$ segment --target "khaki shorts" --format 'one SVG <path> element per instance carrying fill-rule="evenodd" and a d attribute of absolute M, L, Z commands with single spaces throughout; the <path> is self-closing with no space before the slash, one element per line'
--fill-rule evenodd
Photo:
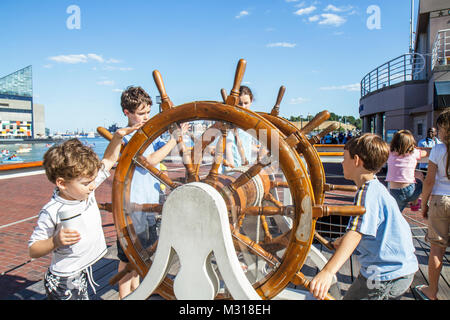
<path fill-rule="evenodd" d="M 450 246 L 449 236 L 450 216 L 450 196 L 432 195 L 429 202 L 428 219 L 428 231 L 425 239 L 432 244 L 434 244 L 445 248 Z"/>

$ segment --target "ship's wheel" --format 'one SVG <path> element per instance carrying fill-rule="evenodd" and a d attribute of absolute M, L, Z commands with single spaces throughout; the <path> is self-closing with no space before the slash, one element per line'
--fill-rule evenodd
<path fill-rule="evenodd" d="M 158 243 L 157 238 L 147 242 L 148 229 L 144 224 L 146 215 L 163 219 L 164 200 L 173 190 L 192 182 L 202 182 L 214 187 L 224 199 L 228 210 L 229 224 L 237 256 L 249 280 L 261 298 L 272 299 L 291 283 L 308 287 L 308 281 L 300 271 L 306 259 L 315 235 L 315 222 L 317 218 L 333 214 L 344 215 L 358 215 L 364 213 L 364 208 L 353 206 L 323 206 L 323 192 L 330 187 L 326 184 L 322 164 L 312 144 L 317 138 L 307 139 L 305 130 L 301 131 L 286 120 L 279 117 L 277 112 L 282 95 L 281 90 L 276 105 L 271 114 L 258 113 L 239 107 L 239 88 L 245 72 L 246 60 L 239 60 L 232 90 L 228 96 L 222 91 L 224 102 L 210 101 L 195 101 L 175 107 L 168 97 L 160 73 L 154 70 L 153 76 L 161 97 L 161 112 L 147 122 L 132 138 L 123 150 L 114 176 L 112 209 L 118 238 L 130 262 L 126 271 L 135 270 L 143 277 L 149 272 Z M 237 128 L 259 143 L 264 151 L 243 166 L 237 167 L 225 161 L 226 141 L 231 131 L 237 133 Z M 153 203 L 132 203 L 132 180 L 136 170 L 143 170 L 154 176 L 164 186 L 160 200 Z M 167 171 L 151 165 L 144 154 L 156 139 L 171 136 L 177 139 L 177 154 L 172 153 L 165 160 Z M 175 262 L 156 292 L 166 299 L 174 299 L 173 280 L 179 268 Z M 197 129 L 198 134 L 187 141 L 180 133 L 180 125 L 188 122 Z M 292 205 L 284 205 L 279 192 L 281 188 L 292 200 Z M 318 115 L 309 128 L 326 118 L 327 112 Z M 216 298 L 230 298 L 225 287 Z M 239 134 L 235 134 L 239 151 L 242 151 Z M 211 146 L 215 147 L 213 152 L 209 151 Z M 306 167 L 301 156 L 306 160 Z"/>

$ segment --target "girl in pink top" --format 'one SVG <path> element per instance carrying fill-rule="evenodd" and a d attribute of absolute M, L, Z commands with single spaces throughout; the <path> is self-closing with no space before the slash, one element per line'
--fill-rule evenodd
<path fill-rule="evenodd" d="M 421 150 L 416 148 L 416 142 L 412 133 L 408 130 L 399 130 L 394 136 L 390 146 L 390 152 L 388 160 L 388 170 L 386 179 L 389 183 L 389 190 L 391 194 L 396 200 L 399 206 L 400 211 L 403 211 L 409 202 L 416 202 L 422 191 L 423 174 L 415 171 L 418 160 L 428 155 L 427 151 Z"/>

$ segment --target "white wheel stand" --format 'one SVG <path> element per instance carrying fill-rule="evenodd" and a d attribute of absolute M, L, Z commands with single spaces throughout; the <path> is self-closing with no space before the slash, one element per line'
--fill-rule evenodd
<path fill-rule="evenodd" d="M 229 224 L 227 208 L 224 200 L 217 190 L 207 184 L 199 182 L 194 182 L 182 186 L 174 190 L 167 199 L 163 208 L 159 241 L 152 265 L 149 271 L 138 288 L 124 299 L 129 300 L 144 300 L 151 296 L 166 276 L 173 261 L 176 252 L 179 259 L 180 269 L 174 281 L 174 292 L 177 299 L 182 300 L 213 300 L 220 289 L 220 281 L 211 263 L 211 258 L 213 254 L 223 280 L 231 296 L 237 300 L 257 300 L 261 299 L 247 278 L 236 255 Z M 286 289 L 273 299 L 280 300 L 306 300 L 314 299 L 306 290 L 300 290 Z M 311 247 L 309 256 L 318 267 L 322 268 L 328 260 L 315 248 Z"/>
<path fill-rule="evenodd" d="M 140 285 L 133 293 L 126 297 L 127 300 L 145 300 L 155 291 L 166 275 L 175 252 L 179 256 L 180 270 L 174 281 L 174 293 L 178 300 L 213 300 L 219 289 L 219 279 L 212 266 L 210 259 L 213 253 L 224 282 L 233 298 L 239 300 L 257 300 L 261 299 L 247 279 L 238 260 L 234 248 L 228 218 L 228 214 L 225 202 L 217 190 L 205 183 L 196 182 L 181 186 L 173 191 L 167 199 L 163 207 L 160 237 L 152 266 Z"/>

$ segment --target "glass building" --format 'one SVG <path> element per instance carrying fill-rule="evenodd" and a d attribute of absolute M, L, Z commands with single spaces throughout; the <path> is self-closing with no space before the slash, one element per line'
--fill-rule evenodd
<path fill-rule="evenodd" d="M 33 104 L 32 67 L 31 65 L 8 75 L 0 78 L 0 139 L 30 139 L 39 136 L 45 136 L 44 109 L 42 105 L 37 105 Z M 36 132 L 37 127 L 41 129 Z"/>
<path fill-rule="evenodd" d="M 14 96 L 23 97 L 27 97 L 32 98 L 33 94 L 32 85 L 32 65 L 17 71 L 0 79 L 0 95 Z"/>

